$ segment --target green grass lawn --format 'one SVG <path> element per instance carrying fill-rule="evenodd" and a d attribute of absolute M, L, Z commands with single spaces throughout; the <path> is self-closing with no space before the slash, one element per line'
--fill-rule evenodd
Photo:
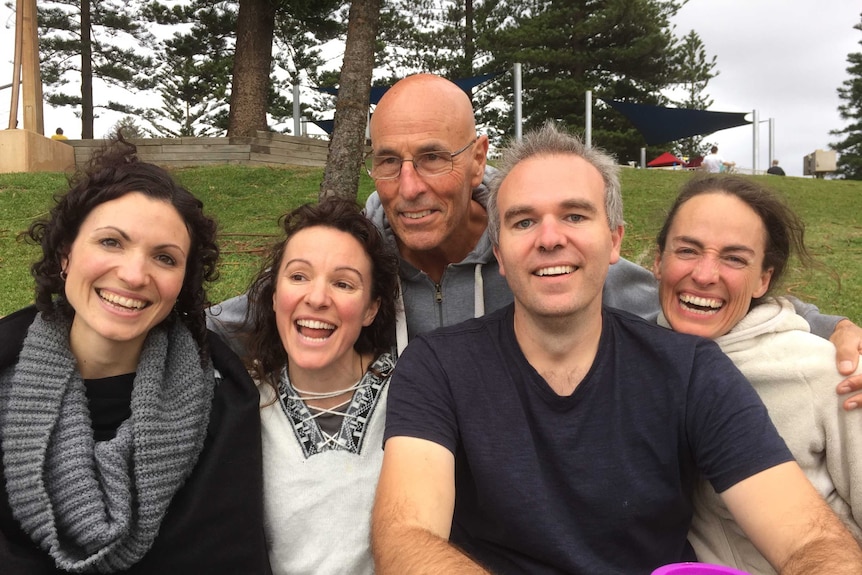
<path fill-rule="evenodd" d="M 204 202 L 207 211 L 219 221 L 222 247 L 221 277 L 210 289 L 211 301 L 220 301 L 243 291 L 258 268 L 261 251 L 278 232 L 277 219 L 284 212 L 304 202 L 316 201 L 322 169 L 218 166 L 176 170 L 175 176 Z M 846 315 L 859 325 L 862 320 L 862 182 L 819 180 L 788 177 L 755 176 L 781 192 L 807 224 L 807 243 L 814 255 L 840 278 L 840 283 L 825 271 L 804 271 L 795 266 L 789 272 L 784 288 L 791 293 L 820 307 L 823 312 Z M 39 174 L 0 174 L 0 288 L 4 294 L 0 302 L 0 315 L 5 315 L 31 302 L 33 296 L 29 265 L 37 255 L 37 249 L 16 239 L 32 220 L 50 210 L 52 194 L 65 188 L 65 177 L 61 174 L 43 173 Z M 623 169 L 622 178 L 627 226 L 622 255 L 647 267 L 652 261 L 655 235 L 678 188 L 689 176 L 688 172 Z M 363 175 L 359 195 L 361 203 L 374 190 L 371 180 Z"/>

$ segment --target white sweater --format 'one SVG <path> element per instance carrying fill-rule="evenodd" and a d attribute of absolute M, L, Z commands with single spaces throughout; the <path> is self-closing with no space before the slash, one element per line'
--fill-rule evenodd
<path fill-rule="evenodd" d="M 315 422 L 301 423 L 308 412 L 303 403 L 279 400 L 261 409 L 264 486 L 265 529 L 273 573 L 298 575 L 373 574 L 374 568 L 370 548 L 370 518 L 383 455 L 382 447 L 389 379 L 395 361 L 385 353 L 372 366 L 385 375 L 378 379 L 367 373 L 362 383 L 374 379 L 374 390 L 356 392 L 347 412 L 358 417 L 345 420 L 339 435 L 339 448 L 319 448 L 319 429 Z M 272 387 L 259 385 L 262 404 L 269 403 L 273 397 Z M 295 413 L 294 417 L 287 416 L 288 411 Z"/>
<path fill-rule="evenodd" d="M 835 348 L 830 342 L 810 333 L 807 323 L 795 313 L 793 306 L 785 298 L 776 298 L 754 308 L 728 333 L 715 340 L 752 384 L 768 409 L 770 417 L 806 475 L 858 541 L 862 540 L 862 411 L 844 412 L 835 390 L 842 378 L 835 365 Z M 776 573 L 746 537 L 708 482 L 702 482 L 695 496 L 695 515 L 689 538 L 700 561 L 732 566 L 755 575 Z M 658 323 L 668 326 L 663 317 Z"/>

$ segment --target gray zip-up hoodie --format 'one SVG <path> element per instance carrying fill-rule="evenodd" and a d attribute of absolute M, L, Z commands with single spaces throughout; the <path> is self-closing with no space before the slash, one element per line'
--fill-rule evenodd
<path fill-rule="evenodd" d="M 447 266 L 439 283 L 435 283 L 427 274 L 400 257 L 399 273 L 403 306 L 399 306 L 397 323 L 398 347 L 399 354 L 410 339 L 419 334 L 489 313 L 512 302 L 513 297 L 504 277 L 500 275 L 487 228 L 472 251 L 461 261 Z M 365 211 L 367 216 L 382 233 L 385 240 L 397 251 L 396 240 L 378 195 L 375 191 L 367 200 Z M 483 206 L 487 205 L 488 190 L 486 184 L 491 172 L 486 171 L 483 183 L 473 191 L 473 198 Z"/>

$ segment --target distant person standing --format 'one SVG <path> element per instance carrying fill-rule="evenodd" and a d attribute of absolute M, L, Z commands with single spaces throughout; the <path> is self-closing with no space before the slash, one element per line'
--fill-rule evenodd
<path fill-rule="evenodd" d="M 780 176 L 786 176 L 785 171 L 779 165 L 779 159 L 774 159 L 770 168 L 767 169 L 767 174 L 775 175 Z"/>
<path fill-rule="evenodd" d="M 734 167 L 735 163 L 726 161 L 719 155 L 717 146 L 713 146 L 710 151 L 710 154 L 704 157 L 701 165 L 703 170 L 710 173 L 718 173 L 723 171 L 727 168 Z"/>
<path fill-rule="evenodd" d="M 58 140 L 63 141 L 68 140 L 68 137 L 64 135 L 64 133 L 63 129 L 58 127 L 55 132 L 55 134 L 51 136 L 52 141 L 53 140 Z"/>

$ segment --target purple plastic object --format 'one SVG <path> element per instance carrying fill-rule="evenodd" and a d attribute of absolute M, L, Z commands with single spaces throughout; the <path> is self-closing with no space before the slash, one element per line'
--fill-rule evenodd
<path fill-rule="evenodd" d="M 678 563 L 666 565 L 653 571 L 651 575 L 751 575 L 746 572 L 741 571 L 733 568 L 711 564 L 701 563 L 687 562 L 685 563 Z"/>

